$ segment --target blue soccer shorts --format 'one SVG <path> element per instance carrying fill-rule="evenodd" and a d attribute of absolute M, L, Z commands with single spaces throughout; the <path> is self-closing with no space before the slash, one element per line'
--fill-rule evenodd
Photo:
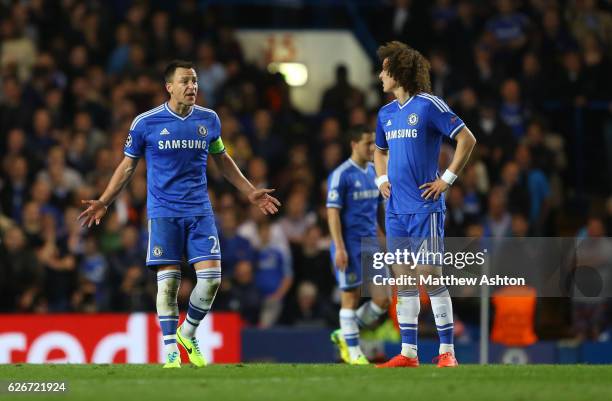
<path fill-rule="evenodd" d="M 181 217 L 165 217 L 148 219 L 148 241 L 146 261 L 146 266 L 151 266 L 180 263 L 184 261 L 191 264 L 204 260 L 221 260 L 221 254 L 218 235 L 213 214 L 205 216 Z"/>
<path fill-rule="evenodd" d="M 348 265 L 344 271 L 339 270 L 335 263 L 336 246 L 332 241 L 330 248 L 330 255 L 336 278 L 339 288 L 344 291 L 348 291 L 360 286 L 363 281 L 362 263 L 369 264 L 373 254 L 380 251 L 380 249 L 371 245 L 362 246 L 361 238 L 344 238 L 348 259 Z"/>
<path fill-rule="evenodd" d="M 387 251 L 395 253 L 399 249 L 402 253 L 406 248 L 410 252 L 417 253 L 424 250 L 423 254 L 431 253 L 444 254 L 444 222 L 445 216 L 444 212 L 435 212 L 433 213 L 403 214 L 404 215 L 387 213 L 385 221 L 386 223 Z M 423 259 L 418 259 L 424 264 L 441 265 L 441 258 L 436 258 L 431 255 Z"/>

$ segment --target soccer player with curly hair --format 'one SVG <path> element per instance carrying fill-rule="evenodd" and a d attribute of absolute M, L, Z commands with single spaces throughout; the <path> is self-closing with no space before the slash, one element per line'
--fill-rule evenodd
<path fill-rule="evenodd" d="M 472 133 L 443 100 L 431 94 L 430 64 L 419 52 L 400 42 L 394 41 L 381 46 L 377 52 L 383 65 L 379 76 L 385 93 L 393 93 L 395 100 L 381 108 L 378 114 L 375 140 L 376 148 L 374 158 L 377 177 L 376 183 L 383 196 L 388 199 L 385 221 L 388 251 L 394 252 L 408 248 L 415 254 L 422 250 L 422 255 L 443 255 L 444 217 L 445 207 L 444 194 L 453 183 L 467 162 L 476 142 Z M 401 353 L 379 367 L 417 367 L 419 363 L 417 353 L 417 331 L 420 306 L 418 287 L 414 286 L 398 286 L 397 314 L 402 340 Z M 436 359 L 439 367 L 458 367 L 453 348 L 453 313 L 452 302 L 446 286 L 426 286 L 430 299 L 440 340 L 439 355 Z M 414 261 L 415 269 L 411 269 L 404 265 L 395 265 L 393 273 L 442 276 L 442 258 L 428 256 Z M 453 159 L 444 173 L 439 174 L 438 162 L 442 137 L 446 137 L 456 141 L 457 145 Z"/>

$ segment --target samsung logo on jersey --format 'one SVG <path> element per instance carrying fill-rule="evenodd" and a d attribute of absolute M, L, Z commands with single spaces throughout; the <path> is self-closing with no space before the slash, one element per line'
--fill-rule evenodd
<path fill-rule="evenodd" d="M 379 190 L 377 189 L 371 189 L 373 190 L 369 190 L 359 191 L 353 192 L 353 200 L 359 200 L 375 198 L 379 196 Z"/>
<path fill-rule="evenodd" d="M 158 143 L 158 147 L 160 150 L 169 149 L 207 149 L 207 142 L 204 140 L 159 140 Z"/>
<path fill-rule="evenodd" d="M 387 141 L 393 139 L 412 138 L 416 138 L 417 136 L 417 129 L 400 129 L 396 130 L 392 130 L 385 133 Z"/>

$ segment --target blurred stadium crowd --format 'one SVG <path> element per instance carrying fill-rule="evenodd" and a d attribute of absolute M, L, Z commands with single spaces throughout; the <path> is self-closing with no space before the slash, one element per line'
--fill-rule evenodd
<path fill-rule="evenodd" d="M 0 129 L 1 183 L 0 310 L 4 312 L 129 311 L 154 310 L 155 279 L 143 266 L 147 239 L 145 162 L 141 161 L 132 182 L 97 228 L 83 230 L 77 221 L 83 199 L 93 199 L 102 191 L 123 154 L 124 141 L 134 116 L 167 100 L 160 73 L 169 60 L 178 58 L 196 61 L 200 88 L 198 104 L 216 109 L 222 123 L 222 137 L 231 155 L 256 186 L 275 187 L 283 205 L 280 217 L 271 220 L 252 208 L 222 178 L 214 165 L 209 165 L 209 191 L 216 213 L 223 257 L 223 283 L 214 310 L 237 310 L 250 325 L 332 325 L 336 319 L 337 295 L 330 265 L 324 201 L 326 176 L 349 155 L 345 129 L 358 124 L 374 125 L 378 107 L 367 108 L 365 94 L 350 84 L 350 67 L 335 65 L 337 82 L 322 94 L 319 114 L 304 115 L 291 106 L 290 89 L 280 75 L 273 75 L 246 62 L 232 28 L 215 6 L 202 13 L 194 0 L 158 8 L 157 2 L 33 1 L 0 1 Z M 426 2 L 394 1 L 360 8 L 377 43 L 399 38 L 420 50 L 431 60 L 433 93 L 444 98 L 477 136 L 477 149 L 457 184 L 447 194 L 446 236 L 609 236 L 612 229 L 611 181 L 612 145 L 611 93 L 612 13 L 594 0 L 557 1 L 549 0 L 480 2 L 441 0 Z M 186 265 L 179 297 L 184 305 L 193 284 L 192 272 Z M 440 159 L 441 171 L 452 157 L 452 146 L 444 145 Z M 389 101 L 381 92 L 373 70 L 371 90 L 379 94 L 379 106 Z M 609 320 L 604 313 L 599 328 Z"/>

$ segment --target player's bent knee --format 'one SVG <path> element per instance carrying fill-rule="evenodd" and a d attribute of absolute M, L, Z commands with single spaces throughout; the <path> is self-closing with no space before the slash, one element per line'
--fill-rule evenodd
<path fill-rule="evenodd" d="M 448 292 L 447 287 L 444 285 L 429 285 L 431 286 L 426 286 L 426 290 L 429 296 L 432 297 L 444 297 L 449 295 Z"/>
<path fill-rule="evenodd" d="M 442 276 L 442 267 L 435 265 L 419 265 L 416 269 L 419 275 L 419 281 L 422 285 L 425 290 L 428 294 L 439 291 L 443 286 L 439 285 L 439 280 Z"/>
<path fill-rule="evenodd" d="M 178 265 L 160 265 L 156 266 L 152 266 L 158 271 L 166 271 L 175 270 L 180 271 L 180 266 Z"/>
<path fill-rule="evenodd" d="M 196 271 L 204 269 L 215 268 L 221 268 L 221 264 L 220 260 L 201 260 L 203 261 L 199 261 L 194 264 L 194 268 Z"/>
<path fill-rule="evenodd" d="M 221 268 L 219 260 L 204 260 L 195 263 L 194 266 L 196 273 L 197 282 L 196 286 L 196 290 L 201 287 L 203 291 L 209 294 L 210 297 L 214 297 L 222 282 L 221 275 Z"/>

